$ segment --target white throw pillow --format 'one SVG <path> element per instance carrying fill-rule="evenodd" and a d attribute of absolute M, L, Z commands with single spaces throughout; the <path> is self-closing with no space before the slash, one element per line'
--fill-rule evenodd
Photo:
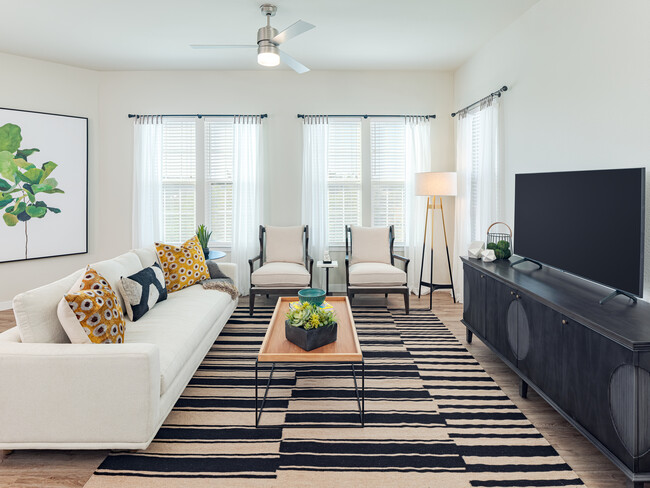
<path fill-rule="evenodd" d="M 351 241 L 352 247 L 350 259 L 350 264 L 361 263 L 367 263 L 369 262 L 391 264 L 389 236 L 389 227 L 371 227 L 351 226 Z"/>
<path fill-rule="evenodd" d="M 282 227 L 266 226 L 266 253 L 265 262 L 286 262 L 304 264 L 303 230 L 303 226 Z"/>

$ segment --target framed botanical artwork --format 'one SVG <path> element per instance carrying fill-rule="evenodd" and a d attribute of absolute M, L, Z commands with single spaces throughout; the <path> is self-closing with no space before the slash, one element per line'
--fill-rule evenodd
<path fill-rule="evenodd" d="M 0 263 L 4 262 L 88 253 L 88 118 L 0 108 L 0 232 Z"/>

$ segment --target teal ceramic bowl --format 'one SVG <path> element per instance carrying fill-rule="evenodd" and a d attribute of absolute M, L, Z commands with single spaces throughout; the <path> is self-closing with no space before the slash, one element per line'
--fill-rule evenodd
<path fill-rule="evenodd" d="M 315 288 L 308 288 L 299 291 L 298 294 L 300 302 L 308 302 L 314 305 L 321 305 L 325 301 L 326 295 L 325 291 L 321 289 Z"/>

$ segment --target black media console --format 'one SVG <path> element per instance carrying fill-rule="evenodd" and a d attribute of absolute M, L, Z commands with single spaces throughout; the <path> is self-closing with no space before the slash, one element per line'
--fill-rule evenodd
<path fill-rule="evenodd" d="M 635 304 L 625 297 L 618 297 L 600 306 L 599 300 L 609 292 L 607 288 L 547 267 L 539 269 L 533 264 L 523 263 L 513 268 L 508 260 L 485 263 L 478 260 L 461 258 L 464 264 L 464 310 L 462 323 L 466 326 L 468 343 L 474 334 L 496 353 L 522 379 L 521 394 L 525 397 L 529 385 L 622 470 L 629 479 L 631 488 L 642 488 L 645 481 L 650 481 L 650 303 L 639 301 Z"/>

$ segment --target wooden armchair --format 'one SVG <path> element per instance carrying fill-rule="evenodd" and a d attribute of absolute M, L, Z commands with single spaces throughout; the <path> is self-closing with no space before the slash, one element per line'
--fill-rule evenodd
<path fill-rule="evenodd" d="M 410 260 L 404 257 L 394 254 L 393 249 L 395 237 L 394 232 L 394 226 L 387 227 L 368 228 L 346 225 L 345 230 L 346 248 L 345 265 L 347 294 L 351 301 L 355 294 L 383 294 L 387 297 L 391 293 L 398 293 L 404 295 L 404 305 L 406 314 L 409 313 L 408 265 Z M 395 264 L 395 259 L 403 263 L 404 270 L 399 269 Z"/>
<path fill-rule="evenodd" d="M 309 236 L 309 226 L 279 227 L 270 226 L 266 227 L 260 225 L 259 232 L 260 254 L 249 260 L 251 288 L 250 289 L 249 306 L 250 316 L 254 314 L 255 295 L 296 295 L 300 289 L 311 287 L 313 266 L 313 259 L 308 254 Z M 254 264 L 259 260 L 259 265 L 256 270 Z"/>

